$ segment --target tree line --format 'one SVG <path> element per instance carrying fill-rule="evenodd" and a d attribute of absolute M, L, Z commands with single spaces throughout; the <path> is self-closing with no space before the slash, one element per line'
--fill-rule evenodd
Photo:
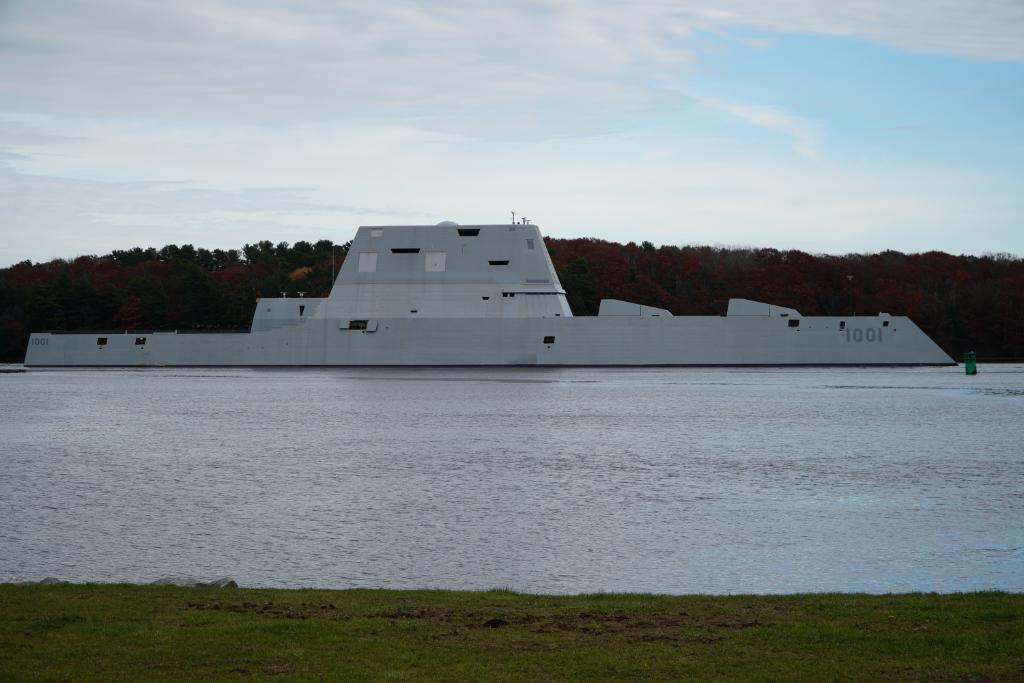
<path fill-rule="evenodd" d="M 722 315 L 730 297 L 747 298 L 795 308 L 805 315 L 908 315 L 955 359 L 972 349 L 984 360 L 1024 359 L 1024 260 L 1013 255 L 957 256 L 937 251 L 911 255 L 893 251 L 874 254 L 814 255 L 794 250 L 724 248 L 704 246 L 655 246 L 649 242 L 622 244 L 595 239 L 548 239 L 548 248 L 574 315 L 596 315 L 601 298 L 622 299 L 664 308 L 676 315 Z M 0 270 L 0 360 L 13 363 L 23 358 L 30 332 L 52 330 L 248 329 L 257 298 L 288 295 L 326 296 L 351 244 L 322 240 L 290 244 L 262 241 L 229 250 L 209 250 L 188 245 L 115 250 L 109 254 L 40 263 L 22 262 Z"/>

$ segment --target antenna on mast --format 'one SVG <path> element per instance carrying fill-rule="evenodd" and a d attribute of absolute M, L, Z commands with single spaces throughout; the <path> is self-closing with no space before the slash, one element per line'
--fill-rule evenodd
<path fill-rule="evenodd" d="M 516 214 L 515 211 L 511 211 L 512 223 L 513 224 L 517 223 L 516 222 L 515 217 Z"/>

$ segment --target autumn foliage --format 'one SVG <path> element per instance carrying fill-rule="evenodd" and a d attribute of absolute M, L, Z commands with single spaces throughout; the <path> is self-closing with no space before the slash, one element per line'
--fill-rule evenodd
<path fill-rule="evenodd" d="M 623 299 L 665 308 L 676 314 L 723 315 L 730 297 L 750 298 L 795 308 L 807 315 L 873 315 L 881 311 L 910 317 L 956 359 L 974 349 L 982 360 L 1024 359 L 1024 260 L 1009 255 L 955 256 L 940 252 L 909 254 L 890 251 L 877 254 L 834 256 L 770 249 L 736 249 L 696 246 L 656 248 L 648 242 L 625 245 L 593 239 L 547 239 L 547 245 L 575 315 L 595 315 L 601 298 Z M 47 330 L 153 329 L 247 329 L 258 297 L 289 295 L 323 296 L 330 290 L 332 269 L 338 269 L 349 247 L 323 240 L 316 242 L 246 244 L 241 250 L 208 250 L 187 245 L 145 250 L 138 248 L 39 264 L 24 262 L 0 270 L 0 360 L 22 360 L 29 332 Z"/>

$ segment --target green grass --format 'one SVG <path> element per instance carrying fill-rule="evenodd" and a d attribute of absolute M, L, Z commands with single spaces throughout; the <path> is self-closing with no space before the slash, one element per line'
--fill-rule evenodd
<path fill-rule="evenodd" d="M 478 592 L 347 590 L 218 589 L 119 585 L 0 586 L 0 680 L 319 680 L 323 679 L 404 681 L 413 680 L 707 680 L 772 681 L 817 680 L 1024 681 L 1024 595 L 1005 593 L 869 595 L 827 594 L 784 596 L 669 596 L 602 594 L 564 597 L 526 595 L 503 590 Z"/>

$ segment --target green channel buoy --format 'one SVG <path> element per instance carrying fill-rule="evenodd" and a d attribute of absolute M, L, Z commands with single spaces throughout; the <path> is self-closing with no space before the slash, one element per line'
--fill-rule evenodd
<path fill-rule="evenodd" d="M 975 351 L 970 351 L 965 354 L 964 362 L 966 375 L 971 376 L 977 374 L 976 355 Z"/>

